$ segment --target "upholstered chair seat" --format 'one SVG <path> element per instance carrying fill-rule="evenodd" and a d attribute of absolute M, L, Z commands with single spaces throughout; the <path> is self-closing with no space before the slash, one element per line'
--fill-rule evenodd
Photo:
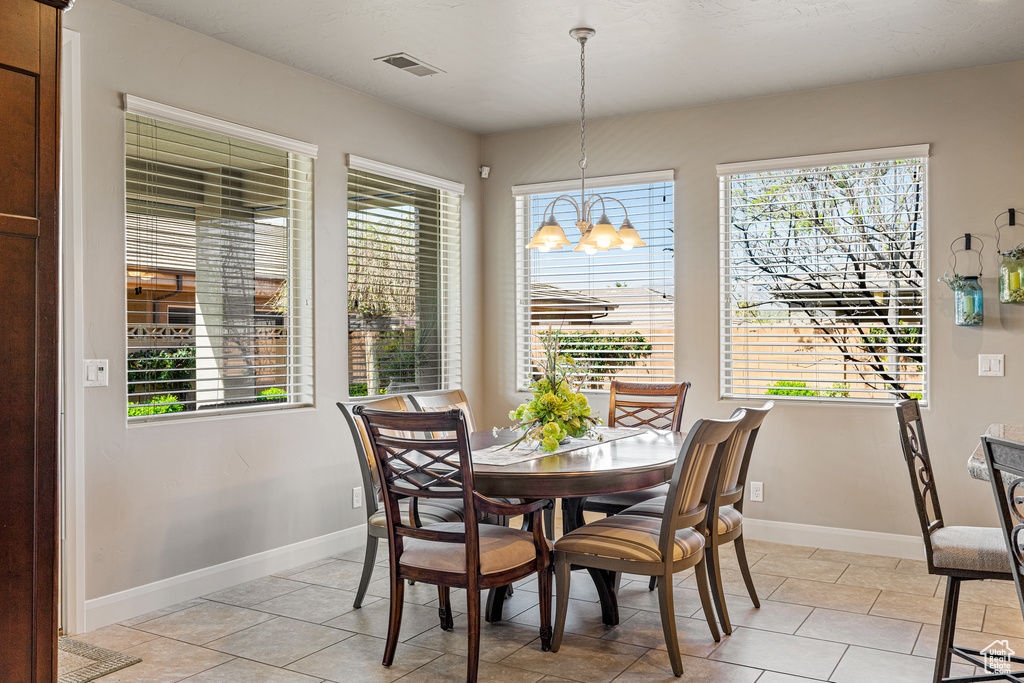
<path fill-rule="evenodd" d="M 518 568 L 536 561 L 537 548 L 534 544 L 532 532 L 494 525 L 481 525 L 479 532 L 480 571 L 482 575 L 496 574 Z M 421 569 L 464 574 L 466 570 L 466 552 L 464 543 L 440 543 L 409 538 L 404 540 L 403 564 Z M 426 525 L 422 529 L 433 531 L 461 532 L 464 528 L 464 523 L 443 523 Z"/>
<path fill-rule="evenodd" d="M 636 515 L 660 518 L 664 512 L 666 497 L 662 496 L 631 506 L 620 514 L 627 515 Z M 718 512 L 718 534 L 724 535 L 740 527 L 744 516 L 732 506 L 722 506 Z"/>
<path fill-rule="evenodd" d="M 592 522 L 561 537 L 557 545 L 562 551 L 637 562 L 660 562 L 664 561 L 659 545 L 661 529 L 661 519 L 621 514 Z M 704 546 L 704 536 L 691 527 L 676 530 L 672 561 L 677 562 L 701 551 Z"/>
<path fill-rule="evenodd" d="M 1001 528 L 994 527 L 948 526 L 939 528 L 932 532 L 931 539 L 934 566 L 938 568 L 967 571 L 1010 573 L 1009 557 Z"/>

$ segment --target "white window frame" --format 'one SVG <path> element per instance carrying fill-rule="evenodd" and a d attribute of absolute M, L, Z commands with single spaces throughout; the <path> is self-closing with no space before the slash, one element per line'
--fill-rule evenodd
<path fill-rule="evenodd" d="M 301 254 L 293 255 L 290 246 L 288 258 L 289 304 L 291 311 L 288 317 L 288 396 L 300 396 L 298 400 L 262 405 L 228 406 L 146 416 L 125 417 L 128 425 L 137 427 L 149 424 L 208 419 L 315 407 L 315 372 L 313 264 L 315 223 L 314 202 L 311 197 L 308 209 L 308 233 L 304 237 Z M 286 152 L 309 157 L 311 170 L 310 189 L 314 184 L 318 145 L 287 137 L 125 93 L 123 97 L 123 109 L 126 114 L 133 114 L 254 143 Z M 308 376 L 307 380 L 296 379 L 296 372 Z M 125 360 L 130 352 L 126 337 Z M 122 329 L 127 329 L 127 317 L 122 320 Z M 125 382 L 126 404 L 130 399 Z"/>
<path fill-rule="evenodd" d="M 525 246 L 538 226 L 530 220 L 529 208 L 532 195 L 555 193 L 564 193 L 578 196 L 580 189 L 580 179 L 565 180 L 515 185 L 510 188 L 515 202 L 515 343 L 514 347 L 515 379 L 517 391 L 528 391 L 531 379 L 527 361 L 527 352 L 532 342 L 530 278 L 530 251 Z M 597 190 L 657 183 L 673 183 L 673 223 L 675 199 L 675 170 L 662 170 L 587 178 L 586 185 L 588 195 Z M 574 225 L 562 224 L 568 239 L 574 242 L 580 237 Z M 587 393 L 602 394 L 610 392 L 607 386 L 599 389 L 591 388 L 584 389 Z M 675 298 L 673 298 L 673 311 L 669 325 L 675 334 L 674 310 Z M 671 372 L 673 382 L 678 369 L 673 360 Z M 582 254 L 578 254 L 580 259 L 587 258 Z M 674 338 L 673 345 L 678 341 Z"/>
<path fill-rule="evenodd" d="M 913 145 L 722 164 L 717 165 L 720 193 L 720 282 L 719 286 L 720 330 L 719 358 L 720 374 L 720 398 L 730 400 L 750 400 L 754 398 L 833 405 L 838 404 L 852 404 L 889 407 L 895 398 L 865 398 L 833 396 L 818 396 L 814 397 L 758 394 L 754 393 L 742 394 L 731 391 L 730 373 L 731 367 L 731 307 L 727 285 L 732 282 L 731 268 L 731 209 L 730 176 L 763 172 L 798 170 L 852 164 L 892 161 L 906 159 L 920 159 L 924 177 L 922 185 L 922 227 L 921 260 L 922 280 L 920 337 L 922 373 L 921 382 L 921 405 L 927 405 L 930 392 L 930 331 L 931 317 L 929 313 L 930 290 L 929 261 L 930 222 L 929 193 L 930 173 L 928 167 L 930 144 Z"/>

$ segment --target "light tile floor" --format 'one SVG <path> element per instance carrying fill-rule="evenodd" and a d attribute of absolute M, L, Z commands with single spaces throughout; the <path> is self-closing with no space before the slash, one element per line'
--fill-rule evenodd
<path fill-rule="evenodd" d="M 585 574 L 574 573 L 566 633 L 560 653 L 542 653 L 539 646 L 536 580 L 522 581 L 505 605 L 505 623 L 482 625 L 480 680 L 522 683 L 569 681 L 635 683 L 676 680 L 725 683 L 795 683 L 811 681 L 904 683 L 930 681 L 944 582 L 927 574 L 923 563 L 892 558 L 748 541 L 748 554 L 763 607 L 752 609 L 739 575 L 731 546 L 724 549 L 725 582 L 735 632 L 716 644 L 704 623 L 692 571 L 676 575 L 674 593 L 685 672 L 681 680 L 671 675 L 654 593 L 648 591 L 646 577 L 625 577 L 620 592 L 620 625 L 610 629 L 601 624 L 596 592 Z M 454 591 L 455 632 L 447 633 L 438 628 L 435 587 L 419 584 L 407 588 L 401 639 L 394 665 L 388 670 L 380 665 L 387 623 L 387 559 L 383 552 L 363 608 L 351 609 L 363 551 L 358 550 L 285 571 L 75 638 L 142 657 L 142 663 L 98 680 L 143 683 L 319 683 L 389 682 L 424 683 L 461 680 L 464 675 L 466 644 L 465 597 Z M 1024 653 L 1024 628 L 1012 583 L 989 582 L 963 588 L 957 642 L 980 649 L 997 640 L 1008 640 L 1012 649 Z M 960 665 L 954 673 L 967 674 L 971 670 Z"/>

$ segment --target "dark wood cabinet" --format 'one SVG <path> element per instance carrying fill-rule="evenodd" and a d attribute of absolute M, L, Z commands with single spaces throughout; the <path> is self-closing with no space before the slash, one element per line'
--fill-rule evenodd
<path fill-rule="evenodd" d="M 56 553 L 57 549 L 58 283 L 59 70 L 61 13 L 71 2 L 28 0 L 0 0 L 0 290 L 4 298 L 5 323 L 0 330 L 0 460 L 0 676 L 6 683 L 40 683 L 56 681 Z"/>

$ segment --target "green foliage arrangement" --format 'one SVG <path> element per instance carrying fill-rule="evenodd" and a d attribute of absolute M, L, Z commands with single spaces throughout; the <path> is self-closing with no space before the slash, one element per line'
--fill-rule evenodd
<path fill-rule="evenodd" d="M 954 273 L 951 277 L 947 270 L 942 277 L 938 278 L 938 282 L 945 284 L 949 287 L 949 289 L 955 292 L 962 291 L 966 286 L 966 280 L 964 276 Z"/>
<path fill-rule="evenodd" d="M 511 447 L 523 441 L 537 443 L 542 450 L 550 453 L 556 451 L 561 440 L 567 437 L 579 438 L 586 435 L 601 421 L 592 415 L 588 400 L 580 391 L 586 380 L 586 372 L 581 373 L 575 360 L 560 352 L 560 333 L 549 331 L 546 335 L 542 335 L 544 351 L 542 366 L 543 376 L 531 384 L 533 398 L 509 413 L 509 417 L 519 423 L 518 427 L 524 431 L 524 435 L 506 446 Z"/>
<path fill-rule="evenodd" d="M 178 397 L 172 394 L 154 396 L 148 403 L 154 405 L 149 405 L 137 403 L 128 403 L 128 416 L 132 417 L 149 416 L 168 413 L 180 412 L 184 410 L 184 406 L 178 402 Z"/>

